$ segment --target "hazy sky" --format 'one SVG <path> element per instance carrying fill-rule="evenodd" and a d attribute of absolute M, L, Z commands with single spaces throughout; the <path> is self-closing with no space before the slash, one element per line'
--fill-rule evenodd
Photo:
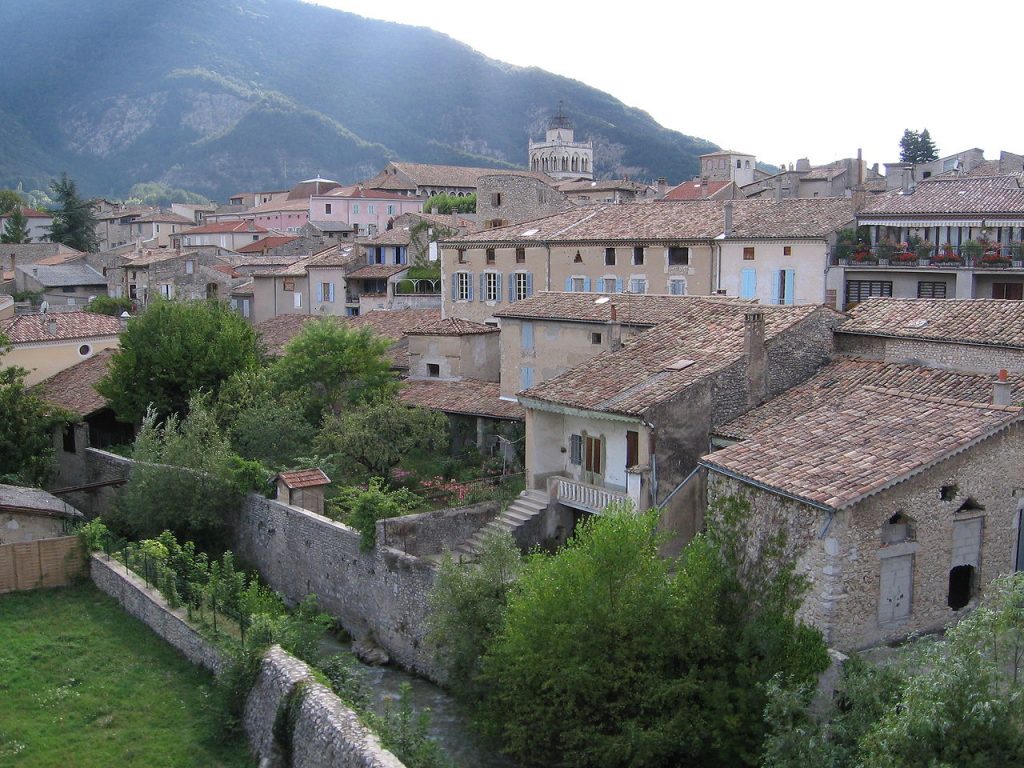
<path fill-rule="evenodd" d="M 778 164 L 808 156 L 814 164 L 854 155 L 860 146 L 868 163 L 898 161 L 898 141 L 905 128 L 928 128 L 942 155 L 977 146 L 996 158 L 1000 149 L 1024 153 L 1024 47 L 1021 43 L 1024 6 L 1019 0 L 961 2 L 904 0 L 841 2 L 835 0 L 764 2 L 593 2 L 426 2 L 347 0 L 317 0 L 318 4 L 390 21 L 434 28 L 491 57 L 520 66 L 534 66 L 584 82 L 648 112 L 663 125 Z"/>

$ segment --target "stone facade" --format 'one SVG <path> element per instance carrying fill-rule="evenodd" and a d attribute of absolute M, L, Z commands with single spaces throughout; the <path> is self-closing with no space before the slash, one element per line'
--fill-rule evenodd
<path fill-rule="evenodd" d="M 408 335 L 409 377 L 419 379 L 436 378 L 444 380 L 457 380 L 468 378 L 484 381 L 497 382 L 499 377 L 499 332 L 456 335 L 413 333 Z"/>
<path fill-rule="evenodd" d="M 497 502 L 492 501 L 459 508 L 438 510 L 382 520 L 377 525 L 377 540 L 380 545 L 401 550 L 407 554 L 419 557 L 436 555 L 453 550 L 499 513 L 501 505 Z"/>
<path fill-rule="evenodd" d="M 560 192 L 534 175 L 505 173 L 481 176 L 477 182 L 477 219 L 483 229 L 519 223 L 551 215 L 571 208 L 573 204 Z"/>
<path fill-rule="evenodd" d="M 1024 447 L 1024 429 L 1017 425 L 904 481 L 837 512 L 829 512 L 711 471 L 708 480 L 710 502 L 727 495 L 745 496 L 752 504 L 749 551 L 755 554 L 766 537 L 780 530 L 788 531 L 787 548 L 811 583 L 800 612 L 801 618 L 820 629 L 831 647 L 852 650 L 901 639 L 913 632 L 935 631 L 962 617 L 975 604 L 984 587 L 996 577 L 1019 568 L 1020 520 L 1024 504 L 1024 483 L 1019 472 L 1019 458 Z M 956 599 L 956 568 L 967 578 L 961 585 L 966 606 L 956 611 L 948 604 Z"/>
<path fill-rule="evenodd" d="M 1018 374 L 1024 373 L 1024 350 L 1002 346 L 922 340 L 858 334 L 843 334 L 841 330 L 836 335 L 837 351 L 863 358 L 888 362 L 910 362 L 931 367 L 995 374 L 1001 369 Z"/>

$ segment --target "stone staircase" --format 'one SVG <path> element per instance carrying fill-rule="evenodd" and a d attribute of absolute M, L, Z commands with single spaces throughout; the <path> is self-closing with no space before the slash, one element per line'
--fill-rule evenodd
<path fill-rule="evenodd" d="M 524 490 L 502 513 L 479 529 L 470 537 L 454 549 L 452 556 L 460 562 L 475 561 L 483 549 L 483 542 L 491 531 L 502 531 L 512 533 L 518 528 L 544 512 L 550 503 L 549 495 L 540 490 Z"/>

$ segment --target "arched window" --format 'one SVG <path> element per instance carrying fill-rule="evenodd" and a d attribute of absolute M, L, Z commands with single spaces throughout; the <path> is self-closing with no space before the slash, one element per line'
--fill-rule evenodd
<path fill-rule="evenodd" d="M 579 159 L 577 155 L 572 156 L 571 169 L 573 171 L 578 171 L 578 167 Z"/>

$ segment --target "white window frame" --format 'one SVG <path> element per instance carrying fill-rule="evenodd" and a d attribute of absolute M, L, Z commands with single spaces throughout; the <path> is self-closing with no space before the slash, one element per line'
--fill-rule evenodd
<path fill-rule="evenodd" d="M 194 274 L 195 268 L 195 261 L 190 259 L 185 261 L 185 273 L 189 275 Z"/>
<path fill-rule="evenodd" d="M 484 273 L 484 301 L 491 302 L 496 302 L 499 300 L 501 275 L 500 273 L 488 271 Z"/>
<path fill-rule="evenodd" d="M 524 271 L 518 271 L 514 273 L 515 275 L 515 295 L 516 301 L 522 301 L 529 297 L 529 280 L 528 273 Z"/>
<path fill-rule="evenodd" d="M 470 301 L 471 297 L 472 274 L 464 271 L 455 272 L 456 278 L 456 301 Z"/>
<path fill-rule="evenodd" d="M 293 292 L 293 309 L 302 309 L 302 295 L 301 291 L 297 290 Z"/>

